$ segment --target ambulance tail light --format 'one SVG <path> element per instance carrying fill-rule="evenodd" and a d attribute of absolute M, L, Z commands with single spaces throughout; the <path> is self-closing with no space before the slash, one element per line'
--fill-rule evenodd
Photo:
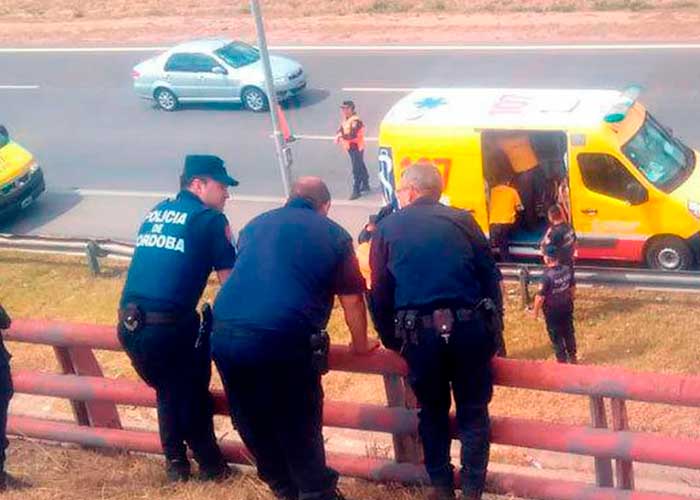
<path fill-rule="evenodd" d="M 620 95 L 619 101 L 615 103 L 604 117 L 605 122 L 610 123 L 617 123 L 622 121 L 625 117 L 638 98 L 641 92 L 641 86 L 631 86 L 624 90 Z"/>

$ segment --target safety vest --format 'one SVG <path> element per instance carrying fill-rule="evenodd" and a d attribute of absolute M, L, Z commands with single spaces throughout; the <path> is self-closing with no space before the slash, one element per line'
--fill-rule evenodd
<path fill-rule="evenodd" d="M 356 144 L 358 150 L 364 151 L 365 145 L 365 135 L 364 126 L 361 126 L 357 131 L 357 136 L 353 139 L 348 139 L 342 138 L 342 143 L 345 150 L 349 151 L 352 144 Z M 360 121 L 360 118 L 355 114 L 344 120 L 341 125 L 341 129 L 343 136 L 351 134 L 354 124 Z"/>

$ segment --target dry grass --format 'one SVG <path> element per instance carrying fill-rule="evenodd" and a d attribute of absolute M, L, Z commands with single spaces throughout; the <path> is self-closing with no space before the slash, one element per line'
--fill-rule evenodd
<path fill-rule="evenodd" d="M 581 357 L 584 363 L 618 365 L 637 370 L 693 374 L 698 372 L 697 361 L 700 357 L 700 340 L 696 333 L 700 327 L 700 316 L 695 313 L 700 306 L 700 296 L 602 289 L 582 289 L 577 303 L 576 325 Z M 40 256 L 29 257 L 3 253 L 0 257 L 0 265 L 3 271 L 0 283 L 0 300 L 14 316 L 112 324 L 124 276 L 124 267 L 120 265 L 105 266 L 105 276 L 93 279 L 81 260 Z M 503 388 L 497 388 L 492 407 L 492 414 L 526 417 L 550 421 L 586 423 L 588 419 L 587 400 L 581 397 Z M 517 290 L 511 287 L 507 300 L 506 335 L 511 357 L 523 359 L 553 359 L 543 323 L 534 321 L 529 314 L 520 310 Z M 675 435 L 700 436 L 700 415 L 696 409 L 671 408 L 661 405 L 629 404 L 631 427 L 636 430 L 659 431 Z M 331 372 L 324 380 L 327 399 L 374 403 L 386 403 L 381 377 Z M 56 370 L 56 363 L 50 348 L 13 343 L 10 348 L 14 355 L 13 364 L 15 368 Z M 122 353 L 99 352 L 98 357 L 107 376 L 136 378 L 126 358 Z M 329 327 L 334 343 L 346 343 L 349 339 L 340 312 L 335 309 Z M 127 407 L 127 417 L 153 424 L 153 411 Z M 69 412 L 66 403 L 57 399 L 48 409 L 54 412 Z M 221 419 L 216 428 L 228 433 L 229 423 Z M 210 285 L 204 294 L 210 299 L 214 296 L 217 287 Z M 518 454 L 510 456 L 506 453 L 505 460 L 518 462 Z"/>
<path fill-rule="evenodd" d="M 35 442 L 13 440 L 9 449 L 8 470 L 23 483 L 31 483 L 31 487 L 12 490 L 1 496 L 8 500 L 63 500 L 82 499 L 129 500 L 137 498 L 159 500 L 192 500 L 206 498 L 238 500 L 265 500 L 273 498 L 263 484 L 257 480 L 252 472 L 247 471 L 235 478 L 219 484 L 192 482 L 175 486 L 166 484 L 161 459 L 135 454 L 127 454 L 110 456 L 97 452 L 87 451 L 71 447 L 46 446 Z M 424 498 L 418 490 L 373 484 L 354 480 L 342 480 L 341 487 L 351 498 L 373 500 L 394 499 L 403 500 Z"/>
<path fill-rule="evenodd" d="M 503 12 L 564 12 L 606 10 L 632 11 L 650 9 L 685 9 L 697 7 L 697 2 L 689 0 L 656 0 L 652 2 L 641 0 L 486 0 L 479 1 L 463 0 L 350 0 L 343 2 L 328 0 L 312 1 L 306 0 L 270 0 L 264 2 L 265 13 L 272 18 L 289 18 L 324 15 L 344 16 L 361 13 L 379 14 L 452 12 L 458 13 Z M 244 0 L 237 2 L 213 0 L 174 2 L 157 0 L 4 0 L 0 6 L 0 17 L 19 19 L 67 20 L 90 19 L 119 19 L 145 17 L 164 17 L 175 16 L 220 18 L 224 17 L 235 18 L 249 13 L 248 1 Z"/>

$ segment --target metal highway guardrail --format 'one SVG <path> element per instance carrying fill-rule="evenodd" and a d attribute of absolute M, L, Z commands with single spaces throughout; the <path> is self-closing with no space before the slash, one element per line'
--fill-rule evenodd
<path fill-rule="evenodd" d="M 52 237 L 37 235 L 22 235 L 0 234 L 0 250 L 8 250 L 69 255 L 86 256 L 91 271 L 96 275 L 100 272 L 99 258 L 129 259 L 133 255 L 134 247 L 133 243 L 104 239 Z M 595 286 L 618 287 L 679 292 L 700 292 L 700 272 L 666 272 L 635 268 L 599 267 L 581 265 L 576 267 L 576 278 L 578 286 Z M 542 274 L 543 266 L 532 264 L 508 263 L 500 266 L 506 281 L 519 282 L 527 299 L 527 285 L 539 280 Z"/>

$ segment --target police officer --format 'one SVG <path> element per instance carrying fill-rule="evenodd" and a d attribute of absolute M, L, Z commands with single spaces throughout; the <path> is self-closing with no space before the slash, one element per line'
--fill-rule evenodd
<path fill-rule="evenodd" d="M 576 249 L 577 237 L 575 232 L 572 227 L 567 221 L 566 214 L 560 205 L 552 205 L 548 210 L 548 214 L 549 226 L 541 243 L 540 247 L 543 253 L 548 246 L 553 246 L 556 250 L 556 256 L 559 263 L 569 268 L 572 273 L 574 272 L 574 262 Z"/>
<path fill-rule="evenodd" d="M 0 337 L 0 492 L 6 490 L 11 479 L 5 471 L 6 450 L 9 444 L 6 435 L 7 417 L 9 404 L 13 394 L 13 387 L 10 369 L 10 360 L 11 356 L 5 347 L 1 334 Z M 0 304 L 0 332 L 10 328 L 11 324 L 11 319 Z"/>
<path fill-rule="evenodd" d="M 208 390 L 211 376 L 211 363 L 207 330 L 200 328 L 200 319 L 196 307 L 212 270 L 216 270 L 220 283 L 225 282 L 234 264 L 236 253 L 231 241 L 228 222 L 222 211 L 228 196 L 228 187 L 239 184 L 227 174 L 223 161 L 216 156 L 192 155 L 186 157 L 179 195 L 156 205 L 145 217 L 136 240 L 136 247 L 120 302 L 118 336 L 139 375 L 156 390 L 160 435 L 167 462 L 167 475 L 170 481 L 187 481 L 190 476 L 190 464 L 186 454 L 186 445 L 190 446 L 198 463 L 201 479 L 219 479 L 229 475 L 230 471 L 218 447 L 213 427 L 213 403 Z"/>
<path fill-rule="evenodd" d="M 453 468 L 450 462 L 450 442 L 449 410 L 451 405 L 450 384 L 456 401 L 457 420 L 462 449 L 462 494 L 464 499 L 478 499 L 482 495 L 488 462 L 490 421 L 487 406 L 492 396 L 491 360 L 496 350 L 496 337 L 502 324 L 501 276 L 484 235 L 469 213 L 439 204 L 443 181 L 437 168 L 429 164 L 415 164 L 403 172 L 397 194 L 401 209 L 385 218 L 379 225 L 373 237 L 370 255 L 372 274 L 370 305 L 378 332 L 386 347 L 401 351 L 409 366 L 409 380 L 420 404 L 419 431 L 423 444 L 425 465 L 433 486 L 431 497 L 437 499 L 454 499 Z"/>
<path fill-rule="evenodd" d="M 355 109 L 355 105 L 353 101 L 344 101 L 341 106 L 342 120 L 341 124 L 337 132 L 335 142 L 342 145 L 344 149 L 348 152 L 351 161 L 353 180 L 353 187 L 350 201 L 359 198 L 363 192 L 370 192 L 369 179 L 369 175 L 364 160 L 365 138 L 365 126 L 357 114 Z"/>
<path fill-rule="evenodd" d="M 573 316 L 574 312 L 575 278 L 569 267 L 561 263 L 559 259 L 560 251 L 555 245 L 547 245 L 544 249 L 544 256 L 545 268 L 535 300 L 533 315 L 536 320 L 540 310 L 543 310 L 548 333 L 558 362 L 565 363 L 577 364 L 577 351 Z"/>
<path fill-rule="evenodd" d="M 353 249 L 351 235 L 326 216 L 330 206 L 330 193 L 319 177 L 299 178 L 286 205 L 256 217 L 240 233 L 236 271 L 223 287 L 215 302 L 212 353 L 226 391 L 233 423 L 255 460 L 259 476 L 279 499 L 330 500 L 344 498 L 336 489 L 338 474 L 326 465 L 322 427 L 323 392 L 321 386 L 321 376 L 326 370 L 329 340 L 324 331 L 332 309 L 334 296 L 338 295 L 352 338 L 352 350 L 358 354 L 365 354 L 377 344 L 368 341 L 363 281 Z"/>

